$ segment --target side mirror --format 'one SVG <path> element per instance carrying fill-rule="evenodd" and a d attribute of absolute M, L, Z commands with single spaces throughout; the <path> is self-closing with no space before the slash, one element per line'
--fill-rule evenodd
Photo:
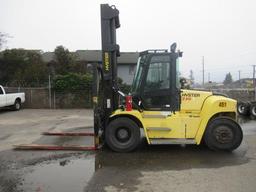
<path fill-rule="evenodd" d="M 173 43 L 170 48 L 171 53 L 175 53 L 177 45 L 177 43 Z"/>

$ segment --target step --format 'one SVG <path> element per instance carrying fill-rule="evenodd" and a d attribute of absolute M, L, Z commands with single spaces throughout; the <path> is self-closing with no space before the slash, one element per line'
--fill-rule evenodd
<path fill-rule="evenodd" d="M 173 144 L 196 144 L 196 141 L 193 139 L 179 139 L 181 138 L 175 139 L 164 138 L 160 139 L 156 138 L 157 139 L 153 138 L 149 138 L 150 144 L 155 145 Z"/>
<path fill-rule="evenodd" d="M 172 130 L 171 128 L 165 127 L 147 127 L 147 129 L 146 127 L 147 131 L 164 131 L 168 132 Z"/>

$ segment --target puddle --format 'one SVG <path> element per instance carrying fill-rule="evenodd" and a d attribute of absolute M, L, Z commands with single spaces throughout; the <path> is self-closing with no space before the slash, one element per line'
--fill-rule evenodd
<path fill-rule="evenodd" d="M 30 191 L 41 192 L 72 192 L 70 191 L 79 192 L 83 192 L 85 187 L 92 176 L 95 170 L 95 159 L 93 154 L 88 156 L 77 159 L 68 158 L 59 160 L 60 161 L 47 162 L 31 167 L 33 170 L 26 174 L 24 174 L 22 183 L 19 187 L 19 190 L 26 192 Z"/>

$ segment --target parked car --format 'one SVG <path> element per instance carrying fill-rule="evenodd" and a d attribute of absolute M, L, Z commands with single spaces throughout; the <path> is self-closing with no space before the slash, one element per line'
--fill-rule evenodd
<path fill-rule="evenodd" d="M 22 103 L 26 102 L 25 101 L 25 93 L 6 93 L 5 89 L 0 84 L 0 108 L 6 107 L 10 107 L 14 110 L 20 110 Z"/>

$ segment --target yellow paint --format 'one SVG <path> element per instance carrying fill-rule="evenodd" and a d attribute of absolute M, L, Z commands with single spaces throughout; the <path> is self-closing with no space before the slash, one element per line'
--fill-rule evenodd
<path fill-rule="evenodd" d="M 200 125 L 195 137 L 198 145 L 200 142 L 204 133 L 206 127 L 209 119 L 214 115 L 221 112 L 231 112 L 236 113 L 236 104 L 237 104 L 236 100 L 231 99 L 229 98 L 218 96 L 213 96 L 208 98 L 203 107 L 201 112 L 201 116 L 202 116 Z M 226 107 L 222 107 L 218 105 L 222 102 L 226 102 Z"/>
<path fill-rule="evenodd" d="M 181 95 L 181 110 L 186 111 L 200 111 L 202 106 L 203 106 L 203 103 L 207 97 L 211 96 L 212 94 L 211 92 L 207 92 L 191 90 L 182 90 Z"/>
<path fill-rule="evenodd" d="M 182 138 L 195 139 L 196 143 L 200 144 L 202 137 L 207 126 L 208 121 L 217 113 L 226 112 L 236 113 L 236 101 L 232 99 L 221 96 L 214 96 L 211 92 L 207 92 L 188 90 L 183 90 L 181 100 L 181 110 L 175 113 L 159 111 L 146 111 L 140 112 L 136 110 L 129 111 L 117 110 L 113 113 L 111 117 L 117 116 L 128 115 L 132 116 L 138 119 L 141 123 L 143 127 L 148 143 L 150 143 L 150 138 L 170 138 L 175 139 Z M 167 128 L 171 129 L 169 132 Z"/>
<path fill-rule="evenodd" d="M 109 61 L 109 54 L 110 53 L 106 52 L 104 54 L 104 67 L 106 71 L 109 71 L 110 64 Z"/>

